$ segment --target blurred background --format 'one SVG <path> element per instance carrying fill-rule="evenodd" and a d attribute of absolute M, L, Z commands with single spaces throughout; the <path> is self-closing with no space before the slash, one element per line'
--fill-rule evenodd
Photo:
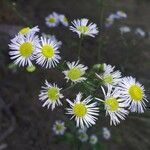
<path fill-rule="evenodd" d="M 21 28 L 28 26 L 34 26 L 38 25 L 41 33 L 56 35 L 57 39 L 63 42 L 61 54 L 64 59 L 68 61 L 76 60 L 77 56 L 77 49 L 79 41 L 78 37 L 67 28 L 62 26 L 54 28 L 48 28 L 45 23 L 45 17 L 54 11 L 61 14 L 65 14 L 70 23 L 74 19 L 86 17 L 98 25 L 100 33 L 95 39 L 91 38 L 87 38 L 84 40 L 82 53 L 81 55 L 83 63 L 89 67 L 96 63 L 106 63 L 114 65 L 126 75 L 131 75 L 139 80 L 145 87 L 148 99 L 150 95 L 150 27 L 150 0 L 144 0 L 76 0 L 0 0 L 0 150 L 55 150 L 62 148 L 67 150 L 71 149 L 69 144 L 63 141 L 58 142 L 54 141 L 55 137 L 51 129 L 55 120 L 62 119 L 62 110 L 57 109 L 53 111 L 42 108 L 41 104 L 38 100 L 38 96 L 41 84 L 47 79 L 53 82 L 57 81 L 61 86 L 65 85 L 65 81 L 62 81 L 62 75 L 54 69 L 44 69 L 39 67 L 35 72 L 31 73 L 27 72 L 25 68 L 14 68 L 10 66 L 12 62 L 8 56 L 10 39 L 14 37 Z M 103 126 L 107 126 L 111 133 L 111 137 L 108 141 L 102 138 L 98 139 L 102 146 L 101 150 L 150 150 L 150 109 L 148 104 L 147 111 L 141 115 L 132 114 L 117 127 L 110 127 L 108 121 L 101 120 L 96 126 L 101 134 L 101 129 Z M 107 27 L 106 25 L 107 17 L 119 10 L 125 11 L 128 17 L 125 19 L 114 22 L 111 26 Z M 130 32 L 124 33 L 120 31 L 120 27 L 124 26 L 128 26 L 131 30 Z M 97 49 L 100 48 L 100 57 L 97 59 Z M 136 32 L 139 27 L 143 31 L 141 34 Z M 65 95 L 72 95 L 68 91 Z M 81 149 L 90 149 L 89 147 Z M 94 128 L 90 132 L 94 132 Z"/>

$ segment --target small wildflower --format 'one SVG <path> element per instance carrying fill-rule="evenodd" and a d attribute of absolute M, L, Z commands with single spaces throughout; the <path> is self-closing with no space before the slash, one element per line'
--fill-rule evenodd
<path fill-rule="evenodd" d="M 39 30 L 38 26 L 36 26 L 32 28 L 28 27 L 26 27 L 22 28 L 19 32 L 19 34 L 25 35 L 29 33 L 36 34 L 34 33 L 39 32 Z"/>
<path fill-rule="evenodd" d="M 97 107 L 97 103 L 95 102 L 91 103 L 89 103 L 93 100 L 91 96 L 88 96 L 86 99 L 82 100 L 82 95 L 80 92 L 76 97 L 76 98 L 73 102 L 68 99 L 67 100 L 67 101 L 70 105 L 71 108 L 67 108 L 67 114 L 69 114 L 73 115 L 71 119 L 74 118 L 75 118 L 76 124 L 77 127 L 81 127 L 82 129 L 86 127 L 88 128 L 89 127 L 95 124 L 95 122 L 97 119 L 98 118 L 94 116 L 98 116 L 99 108 Z"/>
<path fill-rule="evenodd" d="M 47 104 L 47 108 L 51 107 L 52 111 L 56 106 L 62 105 L 62 102 L 59 100 L 62 99 L 64 97 L 60 92 L 61 88 L 58 88 L 56 84 L 53 84 L 53 85 L 49 83 L 48 83 L 47 79 L 45 82 L 45 86 L 42 86 L 42 90 L 40 91 L 39 100 L 44 101 L 45 101 L 43 105 L 44 108 Z"/>
<path fill-rule="evenodd" d="M 141 37 L 145 37 L 146 33 L 145 35 L 145 31 L 140 28 L 138 28 L 135 30 L 135 34 L 141 36 Z"/>
<path fill-rule="evenodd" d="M 121 33 L 122 34 L 126 33 L 131 32 L 131 29 L 127 26 L 123 26 L 119 28 L 119 29 Z"/>
<path fill-rule="evenodd" d="M 112 85 L 117 85 L 118 83 L 121 79 L 121 72 L 119 71 L 114 71 L 115 67 L 113 65 L 113 67 L 110 65 L 104 64 L 103 66 L 103 70 L 104 72 L 100 75 L 96 74 L 98 78 L 99 78 L 103 81 L 104 85 L 109 85 L 107 84 Z"/>
<path fill-rule="evenodd" d="M 145 102 L 149 101 L 146 98 L 144 86 L 139 83 L 135 78 L 131 77 L 126 77 L 124 78 L 123 78 L 121 82 L 119 84 L 121 92 L 122 93 L 121 98 L 125 101 L 126 105 L 128 105 L 130 110 L 132 111 L 130 112 L 134 112 L 143 113 L 146 106 Z"/>
<path fill-rule="evenodd" d="M 42 33 L 42 37 L 43 37 L 53 40 L 51 41 L 55 41 L 57 44 L 57 45 L 61 46 L 62 44 L 62 42 L 57 40 L 56 36 L 54 35 L 53 35 Z"/>
<path fill-rule="evenodd" d="M 116 18 L 117 20 L 118 16 L 115 14 L 110 14 L 106 19 L 105 23 L 105 27 L 108 28 L 112 26 Z"/>
<path fill-rule="evenodd" d="M 54 133 L 57 135 L 64 135 L 66 129 L 65 124 L 63 121 L 58 120 L 54 122 L 56 123 L 54 124 L 52 130 L 53 128 Z"/>
<path fill-rule="evenodd" d="M 78 139 L 82 142 L 87 142 L 88 138 L 88 134 L 86 133 L 86 129 L 79 129 L 78 132 Z"/>
<path fill-rule="evenodd" d="M 95 145 L 98 141 L 98 137 L 94 134 L 90 136 L 90 144 Z"/>
<path fill-rule="evenodd" d="M 16 37 L 11 40 L 11 44 L 9 44 L 9 47 L 11 50 L 9 53 L 11 59 L 15 61 L 14 62 L 16 65 L 23 66 L 27 65 L 30 66 L 32 65 L 32 62 L 31 62 L 34 58 L 34 53 L 37 48 L 37 47 L 39 44 L 39 40 L 37 36 L 36 37 L 33 33 L 29 33 L 25 36 L 21 35 L 21 34 L 16 36 Z"/>
<path fill-rule="evenodd" d="M 64 75 L 65 73 L 65 78 L 66 78 L 68 82 L 70 80 L 75 83 L 84 81 L 85 79 L 86 81 L 86 78 L 82 76 L 84 75 L 86 70 L 87 70 L 87 67 L 83 66 L 85 65 L 79 64 L 79 61 L 76 62 L 71 62 L 73 63 L 68 62 L 67 65 L 69 69 L 70 70 L 63 71 Z"/>
<path fill-rule="evenodd" d="M 102 133 L 103 137 L 105 140 L 109 140 L 111 138 L 111 134 L 110 131 L 107 127 L 103 127 L 102 129 Z"/>
<path fill-rule="evenodd" d="M 47 68 L 55 67 L 61 58 L 59 55 L 59 51 L 58 50 L 60 46 L 60 45 L 57 44 L 59 43 L 54 40 L 50 38 L 51 39 L 49 39 L 45 37 L 41 37 L 41 43 L 35 53 L 36 55 L 36 63 L 42 66 L 43 67 L 45 66 Z"/>
<path fill-rule="evenodd" d="M 65 15 L 61 14 L 62 15 L 59 15 L 60 22 L 65 26 L 67 27 L 69 25 L 68 20 Z"/>
<path fill-rule="evenodd" d="M 72 25 L 74 26 L 70 26 L 70 30 L 72 30 L 72 31 L 77 33 L 79 36 L 80 38 L 83 34 L 83 36 L 87 36 L 96 37 L 94 36 L 98 34 L 98 29 L 96 24 L 95 23 L 91 23 L 88 25 L 89 20 L 84 18 L 82 19 L 79 20 L 79 19 L 72 21 Z"/>
<path fill-rule="evenodd" d="M 126 114 L 127 116 L 129 112 L 125 109 L 127 106 L 125 102 L 124 103 L 123 99 L 120 98 L 120 91 L 116 88 L 113 90 L 112 86 L 108 86 L 108 89 L 107 94 L 105 91 L 103 87 L 102 86 L 102 90 L 104 95 L 104 101 L 100 99 L 96 98 L 98 100 L 104 102 L 105 105 L 106 115 L 109 115 L 110 117 L 110 125 L 114 124 L 115 125 L 119 124 L 120 122 L 120 120 L 118 119 L 125 120 Z"/>
<path fill-rule="evenodd" d="M 49 15 L 45 18 L 46 24 L 48 27 L 56 27 L 59 23 L 59 15 L 55 12 L 53 12 L 53 13 Z"/>
<path fill-rule="evenodd" d="M 121 11 L 117 11 L 116 14 L 118 17 L 118 19 L 127 18 L 127 14 L 125 12 Z"/>
<path fill-rule="evenodd" d="M 16 6 L 16 3 L 14 2 L 11 3 L 13 4 L 11 5 Z"/>

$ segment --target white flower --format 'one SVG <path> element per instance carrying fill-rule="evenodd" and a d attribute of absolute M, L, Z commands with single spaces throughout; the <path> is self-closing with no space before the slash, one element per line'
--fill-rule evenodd
<path fill-rule="evenodd" d="M 69 25 L 68 20 L 65 15 L 61 14 L 62 15 L 59 15 L 60 22 L 65 26 L 67 27 Z"/>
<path fill-rule="evenodd" d="M 119 28 L 119 29 L 121 33 L 122 34 L 130 32 L 132 30 L 127 26 L 123 26 Z"/>
<path fill-rule="evenodd" d="M 50 106 L 52 110 L 57 106 L 60 105 L 62 105 L 62 102 L 59 100 L 62 99 L 64 97 L 60 92 L 61 88 L 58 88 L 56 84 L 54 83 L 53 85 L 47 82 L 47 80 L 45 80 L 45 86 L 42 86 L 42 90 L 40 91 L 39 100 L 44 101 L 45 101 L 43 105 L 44 108 L 47 104 L 47 106 L 48 110 Z"/>
<path fill-rule="evenodd" d="M 53 130 L 56 135 L 64 135 L 66 129 L 65 124 L 63 121 L 59 120 L 55 121 L 55 124 L 53 126 Z"/>
<path fill-rule="evenodd" d="M 82 100 L 82 95 L 80 92 L 76 97 L 76 98 L 73 102 L 68 99 L 67 100 L 67 101 L 70 105 L 71 108 L 67 108 L 67 114 L 69 114 L 73 115 L 71 119 L 74 118 L 75 118 L 76 124 L 77 127 L 86 128 L 84 127 L 89 127 L 95 124 L 95 122 L 97 119 L 98 118 L 94 116 L 98 116 L 99 108 L 97 107 L 97 103 L 95 102 L 91 103 L 89 103 L 93 100 L 91 96 L 88 96 L 86 99 Z"/>
<path fill-rule="evenodd" d="M 118 19 L 127 18 L 127 14 L 125 12 L 121 11 L 117 11 L 116 14 L 118 17 Z"/>
<path fill-rule="evenodd" d="M 121 82 L 119 84 L 122 95 L 121 96 L 124 101 L 125 101 L 126 105 L 128 105 L 130 110 L 132 111 L 130 112 L 134 112 L 143 113 L 146 106 L 145 101 L 147 101 L 145 93 L 144 86 L 143 86 L 138 82 L 137 82 L 135 78 L 131 77 L 126 77 L 124 78 L 123 78 Z"/>
<path fill-rule="evenodd" d="M 122 19 L 123 18 L 127 18 L 127 14 L 125 12 L 121 11 L 117 11 L 116 13 L 113 13 L 109 15 L 106 19 L 105 26 L 106 27 L 108 28 L 112 26 L 115 20 Z"/>
<path fill-rule="evenodd" d="M 82 76 L 84 75 L 86 70 L 87 70 L 87 67 L 81 64 L 80 65 L 78 60 L 77 62 L 71 62 L 73 63 L 67 62 L 67 64 L 68 68 L 70 69 L 62 72 L 65 74 L 65 79 L 67 79 L 67 82 L 70 80 L 75 83 L 84 81 L 85 79 L 86 81 L 86 78 Z"/>
<path fill-rule="evenodd" d="M 87 142 L 88 138 L 88 134 L 86 132 L 86 128 L 84 129 L 79 129 L 78 132 L 78 139 L 82 142 Z"/>
<path fill-rule="evenodd" d="M 57 45 L 61 46 L 62 44 L 62 42 L 57 40 L 56 36 L 54 35 L 53 35 L 42 33 L 42 36 L 46 38 L 51 39 L 51 40 L 56 42 L 57 44 Z"/>
<path fill-rule="evenodd" d="M 107 85 L 109 84 L 110 85 L 117 85 L 118 83 L 121 79 L 121 72 L 119 71 L 114 71 L 115 67 L 110 65 L 108 65 L 104 63 L 103 67 L 103 71 L 105 71 L 100 75 L 96 74 L 98 78 L 100 78 L 106 86 Z"/>
<path fill-rule="evenodd" d="M 79 36 L 80 38 L 83 34 L 83 36 L 87 36 L 96 37 L 94 36 L 98 34 L 98 29 L 96 24 L 94 23 L 92 23 L 88 24 L 89 20 L 84 18 L 82 19 L 79 20 L 79 19 L 72 21 L 72 25 L 74 26 L 70 26 L 70 30 L 72 30 L 72 31 L 77 33 Z"/>
<path fill-rule="evenodd" d="M 124 103 L 123 99 L 120 98 L 120 91 L 116 88 L 115 87 L 114 91 L 112 86 L 108 86 L 108 89 L 107 94 L 105 91 L 103 87 L 102 86 L 102 90 L 104 95 L 104 101 L 100 99 L 96 98 L 98 100 L 104 102 L 105 105 L 106 115 L 109 115 L 110 117 L 110 125 L 114 124 L 115 125 L 120 123 L 120 120 L 118 119 L 124 120 L 126 115 L 128 115 L 128 111 L 125 109 L 127 106 L 125 102 Z"/>
<path fill-rule="evenodd" d="M 56 27 L 59 23 L 59 15 L 55 12 L 53 12 L 53 13 L 49 15 L 45 18 L 46 24 L 48 27 Z"/>
<path fill-rule="evenodd" d="M 34 55 L 33 55 L 39 44 L 39 40 L 37 36 L 36 36 L 32 33 L 27 33 L 29 34 L 25 34 L 27 35 L 25 36 L 21 34 L 18 34 L 16 37 L 11 40 L 11 44 L 9 44 L 9 47 L 11 50 L 9 53 L 11 57 L 9 57 L 13 60 L 15 60 L 14 62 L 16 65 L 23 66 L 27 65 L 30 66 L 32 65 L 32 62 L 30 62 L 34 59 Z"/>
<path fill-rule="evenodd" d="M 59 51 L 58 50 L 60 46 L 59 44 L 58 46 L 58 42 L 50 38 L 51 39 L 49 39 L 45 37 L 41 37 L 41 43 L 35 53 L 36 55 L 36 63 L 42 66 L 43 67 L 49 68 L 54 67 L 55 67 L 61 58 L 59 55 Z"/>
<path fill-rule="evenodd" d="M 104 139 L 109 140 L 111 138 L 111 134 L 108 128 L 107 127 L 103 127 L 102 130 L 102 134 Z"/>
<path fill-rule="evenodd" d="M 140 28 L 138 28 L 135 30 L 135 34 L 136 34 L 142 37 L 145 37 L 146 33 L 145 35 L 145 31 Z"/>
<path fill-rule="evenodd" d="M 94 134 L 90 136 L 90 144 L 95 145 L 98 141 L 98 137 Z"/>
<path fill-rule="evenodd" d="M 112 26 L 114 22 L 117 17 L 116 14 L 111 14 L 107 17 L 109 18 L 106 18 L 105 27 L 109 28 L 110 27 Z"/>
<path fill-rule="evenodd" d="M 39 30 L 38 26 L 36 26 L 32 28 L 28 27 L 22 28 L 19 32 L 19 34 L 25 35 L 31 32 L 31 33 L 36 34 L 34 33 L 39 32 L 40 28 Z"/>

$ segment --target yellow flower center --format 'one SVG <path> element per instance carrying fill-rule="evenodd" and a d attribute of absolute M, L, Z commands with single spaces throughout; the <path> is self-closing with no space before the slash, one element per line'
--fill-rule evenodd
<path fill-rule="evenodd" d="M 90 29 L 86 26 L 79 26 L 78 25 L 77 30 L 84 34 L 85 33 Z"/>
<path fill-rule="evenodd" d="M 111 84 L 113 82 L 113 78 L 112 75 L 107 75 L 103 77 L 104 84 L 105 83 Z"/>
<path fill-rule="evenodd" d="M 48 98 L 53 101 L 57 101 L 55 100 L 59 99 L 59 90 L 56 88 L 54 87 L 52 87 L 48 89 Z"/>
<path fill-rule="evenodd" d="M 72 68 L 74 69 L 70 69 L 70 71 L 68 73 L 68 78 L 72 80 L 76 80 L 80 78 L 82 75 L 82 74 L 81 70 L 77 68 Z"/>
<path fill-rule="evenodd" d="M 47 58 L 52 58 L 54 55 L 54 48 L 50 45 L 47 44 L 42 47 L 42 51 L 43 55 Z"/>
<path fill-rule="evenodd" d="M 31 56 L 31 55 L 33 51 L 33 46 L 31 42 L 27 42 L 23 43 L 20 47 L 20 53 L 23 57 L 27 57 Z"/>
<path fill-rule="evenodd" d="M 73 107 L 73 113 L 78 117 L 84 117 L 85 116 L 87 112 L 87 108 L 86 108 L 85 104 L 81 103 L 76 103 Z"/>
<path fill-rule="evenodd" d="M 112 97 L 108 98 L 105 102 L 106 105 L 108 110 L 109 111 L 113 112 L 118 110 L 119 106 L 119 104 L 116 98 Z"/>
<path fill-rule="evenodd" d="M 56 21 L 56 19 L 52 17 L 50 18 L 49 19 L 50 24 L 51 23 L 55 23 Z"/>
<path fill-rule="evenodd" d="M 132 99 L 133 100 L 137 101 L 141 101 L 143 97 L 143 92 L 141 88 L 142 87 L 140 87 L 137 85 L 132 85 L 129 89 L 129 93 Z"/>
<path fill-rule="evenodd" d="M 63 130 L 64 126 L 60 124 L 57 124 L 56 126 L 56 130 L 59 131 Z"/>
<path fill-rule="evenodd" d="M 28 33 L 30 30 L 30 29 L 31 28 L 27 27 L 22 29 L 18 32 L 22 34 L 23 34 L 23 35 Z"/>

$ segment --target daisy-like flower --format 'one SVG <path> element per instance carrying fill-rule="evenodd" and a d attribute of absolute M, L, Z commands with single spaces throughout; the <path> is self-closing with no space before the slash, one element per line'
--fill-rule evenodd
<path fill-rule="evenodd" d="M 59 120 L 55 121 L 55 125 L 54 123 L 52 130 L 53 128 L 54 133 L 57 135 L 64 135 L 66 129 L 65 124 L 63 121 Z"/>
<path fill-rule="evenodd" d="M 34 59 L 34 55 L 33 55 L 39 44 L 39 40 L 37 35 L 36 37 L 33 33 L 30 33 L 26 34 L 26 36 L 19 34 L 14 38 L 11 40 L 11 44 L 9 44 L 9 47 L 11 50 L 9 53 L 11 59 L 16 61 L 13 62 L 17 65 L 22 66 L 28 65 L 29 66 L 33 65 L 32 64 L 32 62 L 30 62 Z"/>
<path fill-rule="evenodd" d="M 121 82 L 119 84 L 121 92 L 122 93 L 121 98 L 125 101 L 126 105 L 128 105 L 130 110 L 132 111 L 130 112 L 134 112 L 143 113 L 146 106 L 145 101 L 147 101 L 145 93 L 144 86 L 139 83 L 135 78 L 131 77 L 126 77 L 124 78 L 123 78 Z"/>
<path fill-rule="evenodd" d="M 98 137 L 94 134 L 90 136 L 90 142 L 89 140 L 90 144 L 95 145 L 98 141 Z"/>
<path fill-rule="evenodd" d="M 127 18 L 127 14 L 123 11 L 117 11 L 116 14 L 118 17 L 118 19 Z"/>
<path fill-rule="evenodd" d="M 36 26 L 32 28 L 28 27 L 22 28 L 19 32 L 19 34 L 25 35 L 29 33 L 29 32 L 34 33 L 39 32 L 39 30 L 38 26 Z"/>
<path fill-rule="evenodd" d="M 55 12 L 53 12 L 53 13 L 49 15 L 45 18 L 46 24 L 48 27 L 56 27 L 59 23 L 59 15 Z"/>
<path fill-rule="evenodd" d="M 61 58 L 59 55 L 59 51 L 58 50 L 60 47 L 61 46 L 57 44 L 59 43 L 51 38 L 49 39 L 45 37 L 41 37 L 41 43 L 35 53 L 36 55 L 36 63 L 42 66 L 43 67 L 45 66 L 47 68 L 55 67 Z"/>
<path fill-rule="evenodd" d="M 131 32 L 131 31 L 130 27 L 127 26 L 123 26 L 119 28 L 119 29 L 121 33 L 122 34 L 126 33 Z"/>
<path fill-rule="evenodd" d="M 79 37 L 83 36 L 87 36 L 96 37 L 94 36 L 98 34 L 98 29 L 96 24 L 94 23 L 92 23 L 88 24 L 89 20 L 84 18 L 82 19 L 79 20 L 79 19 L 72 21 L 72 25 L 74 26 L 70 26 L 70 30 L 72 30 L 72 31 L 77 33 L 79 36 Z"/>
<path fill-rule="evenodd" d="M 116 87 L 113 91 L 113 87 L 112 86 L 108 86 L 108 89 L 107 94 L 105 91 L 103 87 L 102 86 L 102 90 L 104 95 L 104 100 L 103 100 L 96 98 L 97 100 L 102 101 L 105 105 L 106 115 L 109 115 L 110 117 L 110 125 L 114 124 L 115 125 L 119 124 L 120 122 L 120 120 L 118 119 L 125 120 L 126 114 L 127 116 L 129 112 L 125 109 L 127 106 L 123 99 L 120 98 L 120 92 Z"/>
<path fill-rule="evenodd" d="M 118 83 L 121 79 L 121 72 L 119 71 L 114 71 L 115 67 L 110 65 L 108 65 L 104 63 L 103 67 L 103 71 L 105 71 L 100 75 L 96 74 L 98 78 L 99 78 L 103 81 L 104 85 L 109 85 L 107 84 L 112 85 L 117 85 Z"/>
<path fill-rule="evenodd" d="M 138 28 L 135 30 L 135 34 L 136 34 L 142 37 L 145 37 L 145 31 L 140 28 Z"/>
<path fill-rule="evenodd" d="M 62 105 L 62 102 L 59 100 L 62 99 L 64 97 L 60 92 L 61 88 L 58 88 L 56 84 L 54 83 L 53 85 L 47 82 L 49 81 L 45 80 L 45 86 L 42 86 L 42 90 L 40 91 L 39 100 L 44 101 L 45 101 L 43 105 L 43 107 L 47 106 L 48 110 L 51 106 L 52 111 L 56 106 Z"/>
<path fill-rule="evenodd" d="M 67 79 L 67 82 L 70 80 L 75 83 L 84 81 L 85 79 L 86 81 L 86 78 L 82 76 L 86 73 L 85 72 L 88 68 L 85 66 L 81 64 L 80 65 L 78 60 L 77 62 L 71 62 L 73 63 L 67 62 L 67 64 L 68 68 L 70 69 L 62 72 L 65 74 L 65 79 Z"/>
<path fill-rule="evenodd" d="M 82 95 L 80 92 L 76 97 L 76 98 L 73 102 L 68 99 L 67 100 L 67 101 L 70 105 L 71 108 L 67 108 L 67 114 L 73 115 L 72 116 L 71 120 L 73 118 L 75 118 L 76 124 L 77 127 L 81 127 L 82 129 L 86 127 L 88 128 L 89 127 L 95 124 L 95 122 L 97 119 L 96 115 L 97 116 L 98 116 L 99 108 L 97 107 L 97 103 L 95 103 L 97 102 L 89 103 L 93 100 L 91 96 L 88 96 L 86 99 L 82 100 Z"/>
<path fill-rule="evenodd" d="M 105 140 L 109 140 L 111 138 L 111 134 L 110 131 L 107 127 L 103 127 L 102 129 L 102 133 L 103 137 Z"/>
<path fill-rule="evenodd" d="M 65 15 L 61 14 L 62 15 L 59 15 L 60 22 L 65 26 L 67 27 L 69 25 L 68 20 Z"/>
<path fill-rule="evenodd" d="M 87 142 L 88 138 L 88 134 L 86 132 L 86 128 L 84 129 L 79 129 L 78 132 L 78 139 L 82 142 Z"/>
<path fill-rule="evenodd" d="M 108 18 L 106 18 L 105 27 L 108 28 L 112 26 L 114 22 L 117 17 L 116 14 L 110 14 Z"/>
<path fill-rule="evenodd" d="M 56 42 L 57 44 L 57 45 L 61 46 L 62 44 L 62 42 L 57 40 L 56 36 L 54 35 L 53 35 L 42 33 L 42 36 L 46 38 L 48 38 Z"/>

